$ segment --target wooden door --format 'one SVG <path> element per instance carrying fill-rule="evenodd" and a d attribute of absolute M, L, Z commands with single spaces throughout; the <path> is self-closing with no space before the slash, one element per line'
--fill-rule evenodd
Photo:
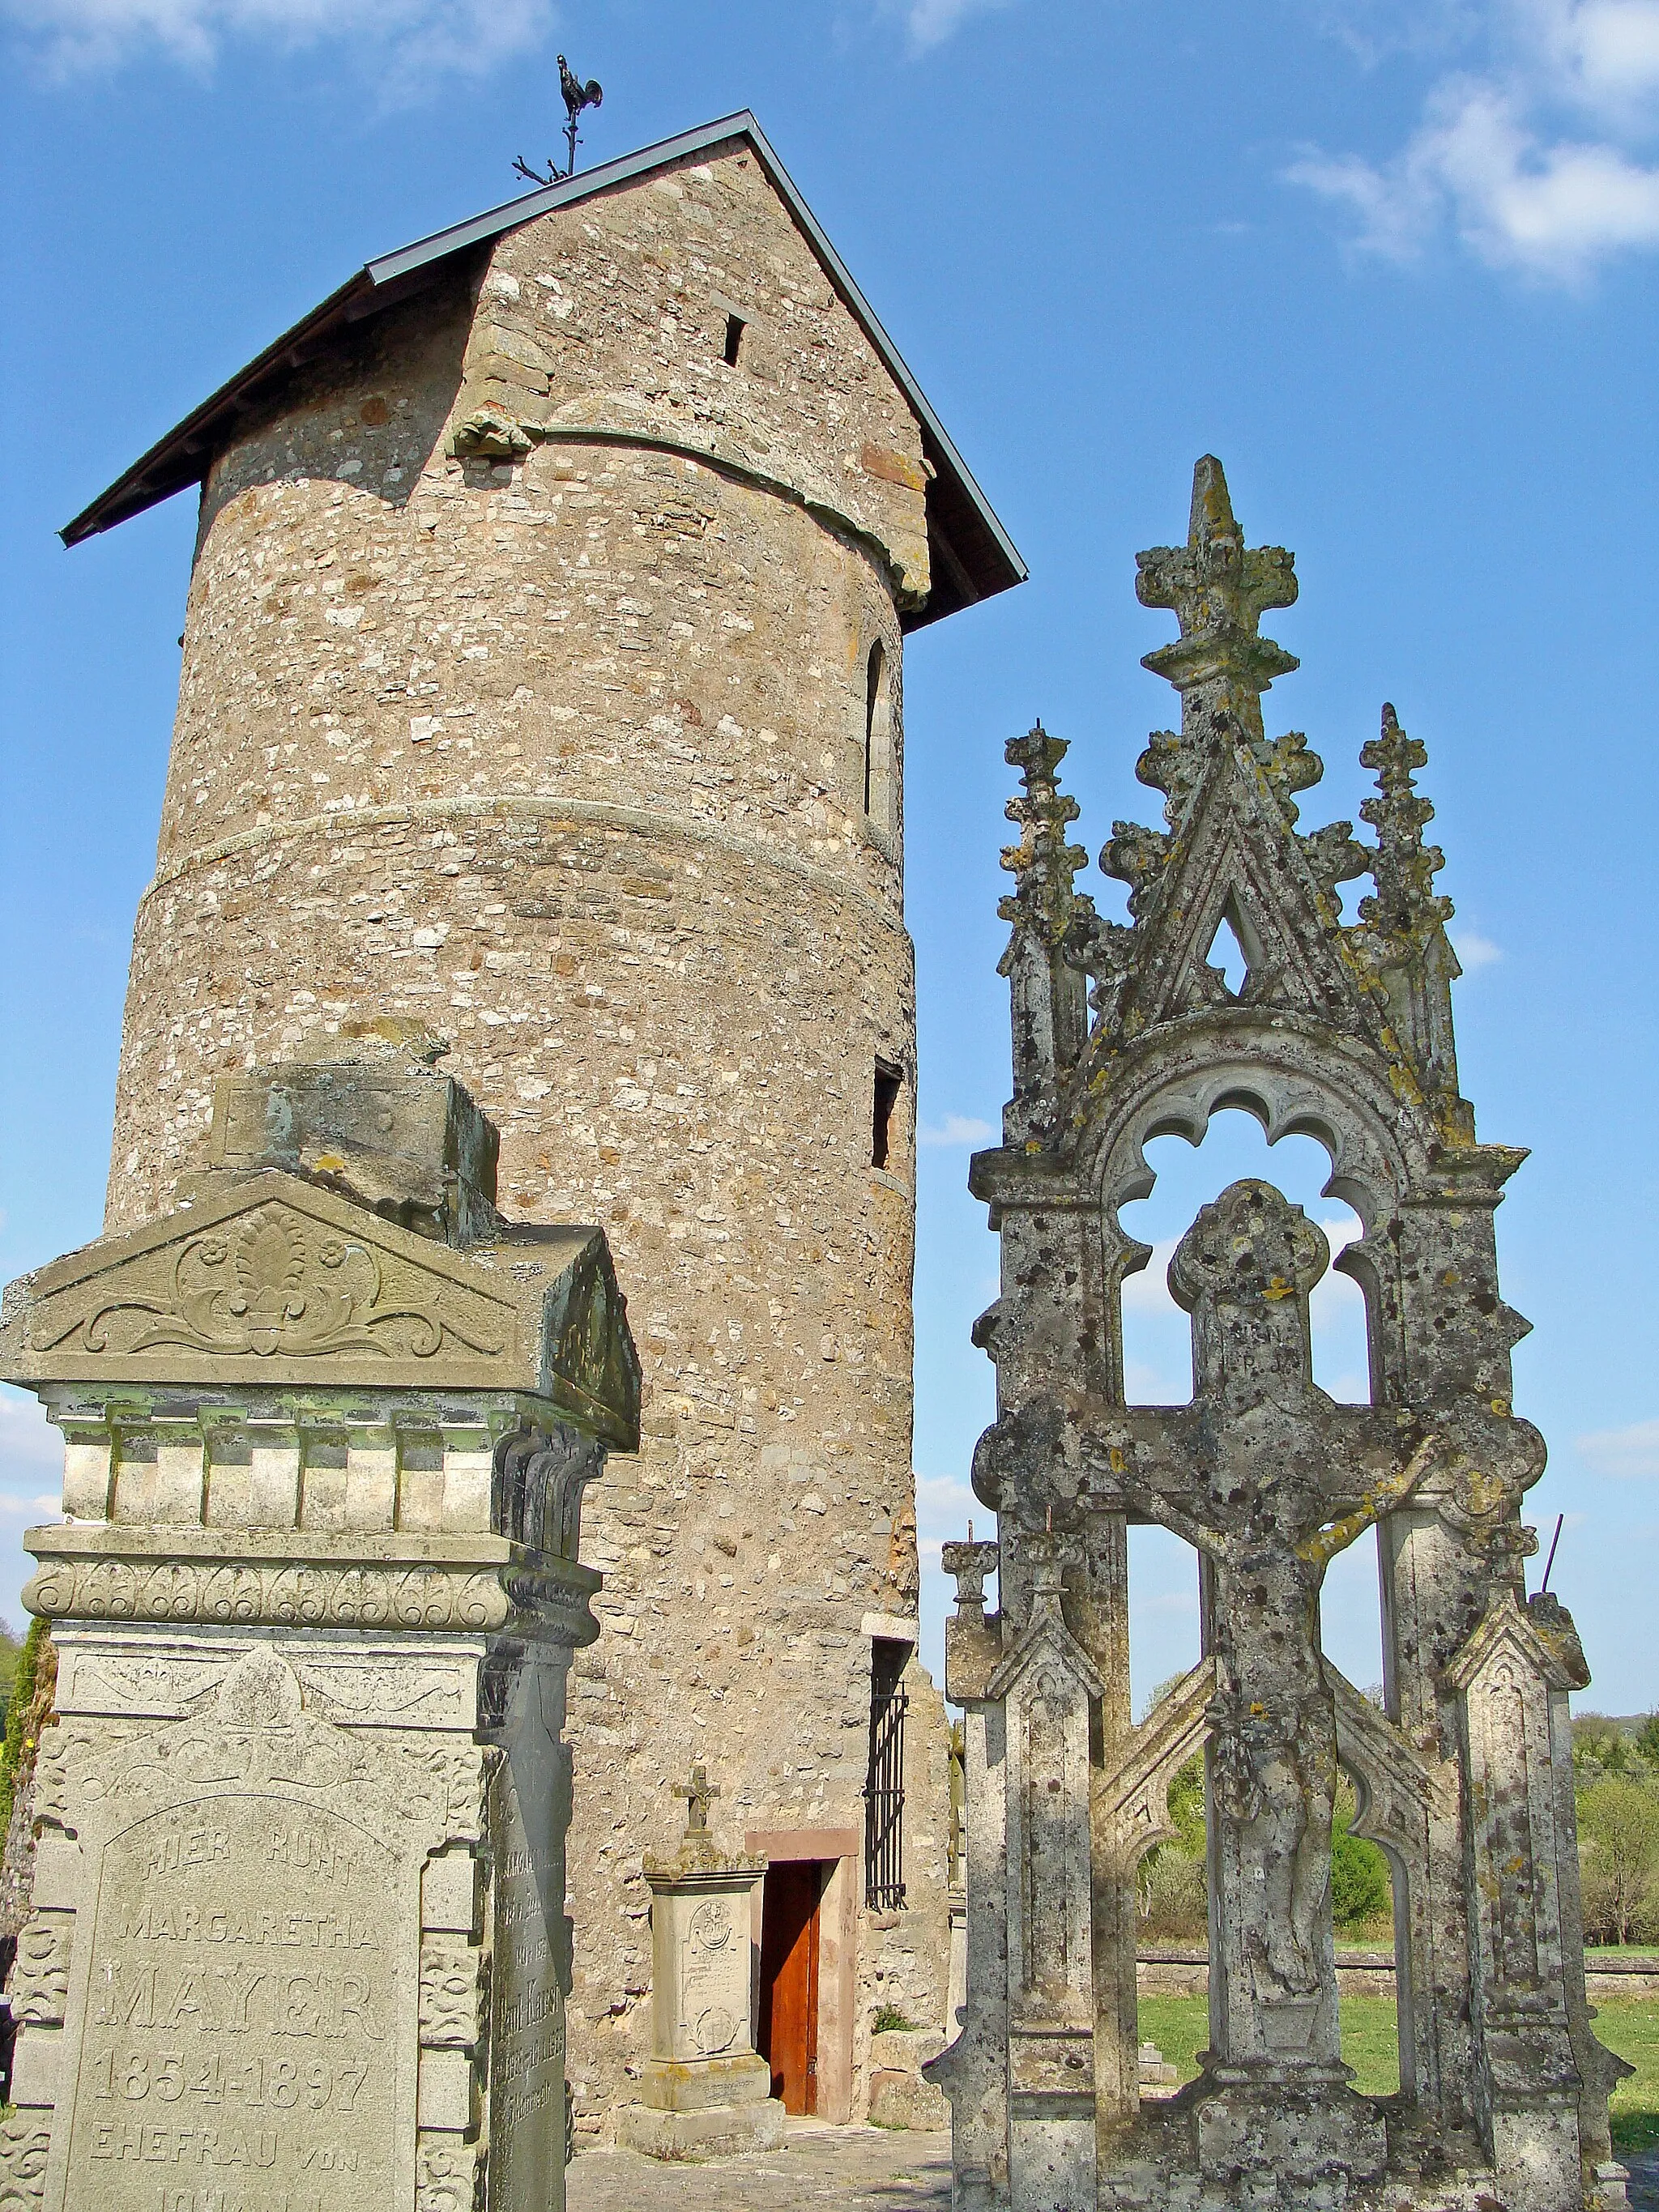
<path fill-rule="evenodd" d="M 764 1876 L 758 2048 L 771 2067 L 773 2094 L 791 2114 L 811 2115 L 817 2112 L 817 2014 L 820 1906 L 827 1867 L 816 1861 L 783 1861 L 771 1865 Z"/>

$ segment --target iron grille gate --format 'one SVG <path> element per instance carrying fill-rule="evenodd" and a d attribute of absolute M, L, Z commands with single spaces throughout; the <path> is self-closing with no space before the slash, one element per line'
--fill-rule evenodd
<path fill-rule="evenodd" d="M 866 1786 L 866 1894 L 867 1905 L 880 1911 L 899 1910 L 905 1903 L 902 1858 L 903 1762 L 904 1719 L 908 1700 L 901 1683 L 910 1646 L 878 1640 L 872 1644 L 872 1697 L 868 1773 Z"/>

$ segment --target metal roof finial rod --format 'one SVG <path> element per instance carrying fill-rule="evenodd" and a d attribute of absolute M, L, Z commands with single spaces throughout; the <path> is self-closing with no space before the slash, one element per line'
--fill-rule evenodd
<path fill-rule="evenodd" d="M 567 166 L 562 170 L 555 159 L 550 155 L 548 173 L 543 174 L 518 156 L 513 165 L 515 172 L 534 185 L 546 185 L 567 179 L 574 173 L 576 148 L 579 142 L 578 118 L 584 108 L 602 105 L 603 89 L 598 80 L 580 81 L 569 69 L 564 54 L 557 56 L 562 94 L 568 118 L 564 134 L 568 149 Z"/>

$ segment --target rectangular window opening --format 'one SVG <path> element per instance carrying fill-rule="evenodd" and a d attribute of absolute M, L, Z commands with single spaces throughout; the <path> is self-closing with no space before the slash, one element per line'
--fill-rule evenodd
<path fill-rule="evenodd" d="M 724 349 L 724 358 L 726 364 L 734 367 L 738 365 L 740 350 L 746 327 L 744 319 L 735 314 L 728 314 L 726 325 Z"/>
<path fill-rule="evenodd" d="M 872 1165 L 884 1170 L 889 1167 L 894 1130 L 894 1119 L 902 1081 L 902 1071 L 878 1060 L 874 1071 Z"/>
<path fill-rule="evenodd" d="M 904 1718 L 908 1702 L 902 1681 L 913 1647 L 907 1643 L 878 1638 L 872 1644 L 872 1692 L 868 1775 L 866 1786 L 866 1899 L 871 1910 L 896 1911 L 904 1907 L 906 1893 L 902 1862 L 903 1762 Z"/>

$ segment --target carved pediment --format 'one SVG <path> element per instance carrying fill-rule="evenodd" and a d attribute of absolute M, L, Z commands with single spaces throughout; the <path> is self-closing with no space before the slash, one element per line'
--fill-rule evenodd
<path fill-rule="evenodd" d="M 1150 1025 L 1232 1002 L 1298 1012 L 1348 1031 L 1369 1034 L 1371 1025 L 1353 977 L 1340 957 L 1338 931 L 1321 909 L 1308 856 L 1243 740 L 1216 733 L 1166 866 L 1144 898 L 1133 979 L 1121 1012 Z M 1248 974 L 1237 1000 L 1209 955 L 1223 924 L 1231 929 L 1247 958 Z"/>
<path fill-rule="evenodd" d="M 1589 1679 L 1570 1617 L 1558 1603 L 1550 1607 L 1544 1634 L 1528 1612 L 1523 1613 L 1511 1589 L 1505 1585 L 1497 1592 L 1478 1626 L 1443 1672 L 1442 1681 L 1449 1691 L 1468 1694 L 1501 1665 L 1537 1678 L 1551 1690 L 1565 1691 L 1583 1688 Z"/>
<path fill-rule="evenodd" d="M 127 1236 L 103 1239 L 43 1268 L 10 1289 L 0 1334 L 0 1370 L 16 1382 L 296 1383 L 517 1390 L 570 1399 L 573 1414 L 616 1441 L 629 1441 L 637 1420 L 637 1368 L 602 1235 L 589 1229 L 536 1232 L 524 1241 L 459 1252 L 396 1225 L 350 1199 L 280 1170 L 203 1177 L 187 1205 Z"/>

